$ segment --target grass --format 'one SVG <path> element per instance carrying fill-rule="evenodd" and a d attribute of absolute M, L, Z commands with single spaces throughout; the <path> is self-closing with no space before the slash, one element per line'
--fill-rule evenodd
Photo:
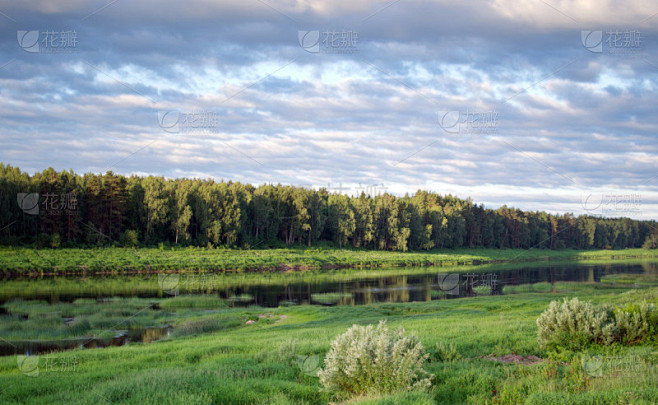
<path fill-rule="evenodd" d="M 341 300 L 347 298 L 351 298 L 353 294 L 341 293 L 317 293 L 311 295 L 311 299 L 313 303 L 316 303 L 328 305 L 338 304 Z"/>
<path fill-rule="evenodd" d="M 0 397 L 3 403 L 86 403 L 167 404 L 171 403 L 210 404 L 323 404 L 333 401 L 330 393 L 322 392 L 317 379 L 297 367 L 298 356 L 317 355 L 325 357 L 332 339 L 355 323 L 366 325 L 386 318 L 390 328 L 402 327 L 418 336 L 431 355 L 426 370 L 434 375 L 432 391 L 425 393 L 413 392 L 378 398 L 358 398 L 349 403 L 365 404 L 432 403 L 465 404 L 583 404 L 658 403 L 658 389 L 656 384 L 657 344 L 638 346 L 590 347 L 576 353 L 551 354 L 538 347 L 535 320 L 552 300 L 575 297 L 599 303 L 622 304 L 645 300 L 658 304 L 658 280 L 627 274 L 624 279 L 634 278 L 643 283 L 643 289 L 633 289 L 634 283 L 556 283 L 556 293 L 546 293 L 544 285 L 533 286 L 531 291 L 519 290 L 508 296 L 490 296 L 400 304 L 393 303 L 356 306 L 296 306 L 268 309 L 256 307 L 229 308 L 212 297 L 182 296 L 159 301 L 161 309 L 172 314 L 161 318 L 149 313 L 143 321 L 147 323 L 166 319 L 175 323 L 174 332 L 167 338 L 151 343 L 137 343 L 103 349 L 79 349 L 39 356 L 38 376 L 30 377 L 21 372 L 15 356 L 0 357 Z M 65 305 L 80 306 L 79 310 L 93 317 L 96 303 L 84 300 L 52 307 L 42 302 L 12 302 L 9 309 L 28 313 L 73 311 Z M 600 378 L 590 375 L 582 365 L 593 359 L 604 362 L 617 358 L 634 360 L 626 365 L 605 368 Z M 542 357 L 544 361 L 532 365 L 506 364 L 486 357 L 499 357 L 511 354 Z M 147 299 L 109 301 L 110 315 L 122 308 L 133 317 Z M 446 362 L 435 352 L 439 347 L 450 347 L 459 355 Z"/>
<path fill-rule="evenodd" d="M 551 292 L 551 284 L 547 282 L 541 282 L 539 283 L 530 284 L 514 285 L 507 285 L 503 287 L 503 294 L 512 294 L 528 292 Z"/>
<path fill-rule="evenodd" d="M 3 353 L 13 353 L 22 354 L 26 349 L 41 350 L 51 347 L 68 347 L 98 342 L 104 345 L 110 344 L 116 335 L 123 334 L 129 339 L 151 341 L 160 337 L 164 330 L 172 325 L 177 336 L 193 334 L 195 330 L 208 331 L 218 330 L 243 323 L 247 318 L 246 314 L 227 310 L 227 303 L 215 296 L 182 296 L 166 299 L 117 298 L 100 300 L 90 299 L 78 299 L 71 303 L 61 302 L 50 305 L 43 301 L 33 300 L 29 301 L 13 300 L 2 305 L 9 313 L 0 319 L 0 348 Z M 216 314 L 221 311 L 221 316 Z"/>
<path fill-rule="evenodd" d="M 476 249 L 435 250 L 428 252 L 395 252 L 345 249 L 309 249 L 303 248 L 256 250 L 212 249 L 195 247 L 162 249 L 154 248 L 131 249 L 127 248 L 71 249 L 34 249 L 9 247 L 0 249 L 0 269 L 6 276 L 37 274 L 72 274 L 76 275 L 97 274 L 150 273 L 160 271 L 191 271 L 195 272 L 218 271 L 242 272 L 247 271 L 279 271 L 295 269 L 362 268 L 408 266 L 439 266 L 462 265 L 503 262 L 521 262 L 551 260 L 579 260 L 649 258 L 658 257 L 658 250 L 638 249 L 584 251 L 568 249 L 562 250 Z"/>

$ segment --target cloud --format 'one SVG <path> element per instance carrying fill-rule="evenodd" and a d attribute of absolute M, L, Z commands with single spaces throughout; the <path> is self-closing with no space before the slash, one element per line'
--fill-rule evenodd
<path fill-rule="evenodd" d="M 526 209 L 579 212 L 579 193 L 604 190 L 638 191 L 646 201 L 658 201 L 656 119 L 658 64 L 650 4 L 638 0 L 628 3 L 560 2 L 511 3 L 505 0 L 464 4 L 444 1 L 374 2 L 274 1 L 250 2 L 174 1 L 113 2 L 96 1 L 18 2 L 0 1 L 0 101 L 0 160 L 33 172 L 49 167 L 99 173 L 112 168 L 116 173 L 225 178 L 257 184 L 265 182 L 350 188 L 377 184 L 399 194 L 423 188 L 473 198 L 494 206 L 505 204 Z M 639 30 L 639 46 L 596 55 L 581 44 L 581 30 Z M 17 30 L 39 30 L 42 41 L 48 32 L 76 31 L 77 44 L 59 51 L 27 52 L 18 45 Z M 496 113 L 493 132 L 463 125 L 462 133 L 447 133 L 439 124 L 438 111 L 453 111 L 459 115 Z M 166 132 L 157 121 L 159 111 L 179 114 L 212 113 L 216 120 L 210 128 L 183 128 L 175 133 Z M 325 45 L 321 52 L 310 53 L 298 46 L 298 30 L 318 30 L 325 39 L 335 31 L 337 46 Z M 356 34 L 351 53 L 340 48 L 341 31 Z M 629 215 L 658 218 L 656 203 L 647 203 L 642 212 Z"/>

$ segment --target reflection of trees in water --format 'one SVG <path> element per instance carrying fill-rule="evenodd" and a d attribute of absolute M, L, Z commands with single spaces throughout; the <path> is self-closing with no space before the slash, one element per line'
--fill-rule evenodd
<path fill-rule="evenodd" d="M 340 297 L 334 304 L 347 305 L 356 305 L 380 302 L 403 302 L 462 297 L 473 294 L 473 287 L 483 286 L 474 279 L 472 283 L 468 282 L 467 272 L 452 273 L 433 273 L 426 270 L 417 274 L 391 275 L 379 277 L 333 280 L 289 282 L 257 284 L 252 281 L 232 285 L 206 284 L 183 282 L 179 284 L 179 294 L 215 294 L 224 299 L 245 295 L 255 297 L 251 302 L 236 302 L 231 305 L 251 305 L 255 304 L 265 307 L 276 307 L 285 301 L 298 304 L 311 304 L 313 294 L 336 293 Z M 582 264 L 570 266 L 552 266 L 493 271 L 486 267 L 473 273 L 482 279 L 485 274 L 496 274 L 496 284 L 490 285 L 492 294 L 501 294 L 504 286 L 547 282 L 551 284 L 551 291 L 555 291 L 556 282 L 600 282 L 603 275 L 610 274 L 629 273 L 658 275 L 658 261 L 641 261 L 635 264 L 613 264 L 596 265 Z M 147 297 L 168 298 L 159 290 L 143 290 L 136 288 L 130 290 L 106 288 L 96 288 L 92 276 L 86 283 L 87 289 L 62 290 L 55 285 L 51 288 L 43 288 L 44 283 L 52 283 L 52 279 L 34 280 L 35 288 L 5 289 L 2 301 L 18 298 L 27 299 L 45 299 L 50 303 L 71 302 L 81 298 L 103 299 L 113 297 Z M 445 284 L 460 285 L 456 294 L 446 290 Z M 474 272 L 471 267 L 468 272 Z"/>
<path fill-rule="evenodd" d="M 654 262 L 642 262 L 641 264 L 642 270 L 643 268 L 644 273 L 651 274 L 658 274 L 658 263 Z"/>
<path fill-rule="evenodd" d="M 424 280 L 426 281 L 425 282 L 423 290 L 425 295 L 425 300 L 423 301 L 431 301 L 432 298 L 431 294 L 432 290 L 433 280 L 434 279 L 428 278 Z"/>

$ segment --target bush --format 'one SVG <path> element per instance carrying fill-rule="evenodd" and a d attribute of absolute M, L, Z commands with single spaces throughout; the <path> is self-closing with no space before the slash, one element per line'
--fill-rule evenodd
<path fill-rule="evenodd" d="M 51 248 L 56 249 L 60 247 L 61 243 L 61 239 L 59 233 L 54 233 L 51 238 L 50 243 Z"/>
<path fill-rule="evenodd" d="M 121 244 L 125 247 L 137 247 L 139 243 L 137 232 L 134 230 L 126 230 L 121 236 L 120 241 L 121 239 Z"/>
<path fill-rule="evenodd" d="M 589 302 L 582 302 L 575 298 L 569 301 L 565 298 L 563 302 L 555 301 L 551 302 L 547 310 L 543 312 L 537 320 L 539 344 L 543 347 L 554 348 L 561 346 L 571 349 L 576 348 L 581 348 L 590 343 L 609 344 L 615 339 L 616 334 L 614 318 L 614 313 L 608 306 L 595 307 Z"/>
<path fill-rule="evenodd" d="M 351 395 L 379 395 L 396 393 L 412 389 L 426 389 L 431 385 L 429 376 L 422 367 L 427 358 L 421 342 L 415 337 L 405 337 L 403 328 L 391 333 L 383 320 L 375 329 L 372 324 L 365 327 L 354 325 L 333 341 L 324 362 L 325 367 L 317 373 L 324 390 L 331 392 L 338 397 L 347 397 Z"/>
<path fill-rule="evenodd" d="M 617 329 L 619 333 L 619 339 L 622 343 L 627 344 L 637 343 L 651 338 L 655 339 L 658 332 L 658 313 L 653 304 L 648 304 L 646 301 L 638 305 L 630 305 L 622 309 L 615 310 L 615 321 Z"/>
<path fill-rule="evenodd" d="M 658 313 L 653 305 L 645 302 L 620 308 L 613 309 L 605 305 L 596 307 L 589 303 L 580 302 L 577 297 L 569 301 L 565 298 L 563 302 L 553 301 L 537 320 L 538 330 L 538 340 L 541 346 L 551 348 L 563 347 L 569 349 L 576 349 L 592 343 L 601 344 L 610 344 L 616 341 L 625 344 L 631 344 L 655 339 L 658 332 Z"/>

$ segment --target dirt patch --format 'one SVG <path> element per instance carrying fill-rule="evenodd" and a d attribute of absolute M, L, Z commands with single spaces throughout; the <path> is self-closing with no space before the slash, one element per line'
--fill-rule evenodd
<path fill-rule="evenodd" d="M 496 357 L 492 355 L 480 357 L 484 359 L 496 361 L 503 363 L 510 364 L 519 364 L 530 365 L 538 363 L 544 360 L 538 357 L 533 355 L 527 356 L 523 356 L 515 354 L 508 354 L 501 357 Z"/>

